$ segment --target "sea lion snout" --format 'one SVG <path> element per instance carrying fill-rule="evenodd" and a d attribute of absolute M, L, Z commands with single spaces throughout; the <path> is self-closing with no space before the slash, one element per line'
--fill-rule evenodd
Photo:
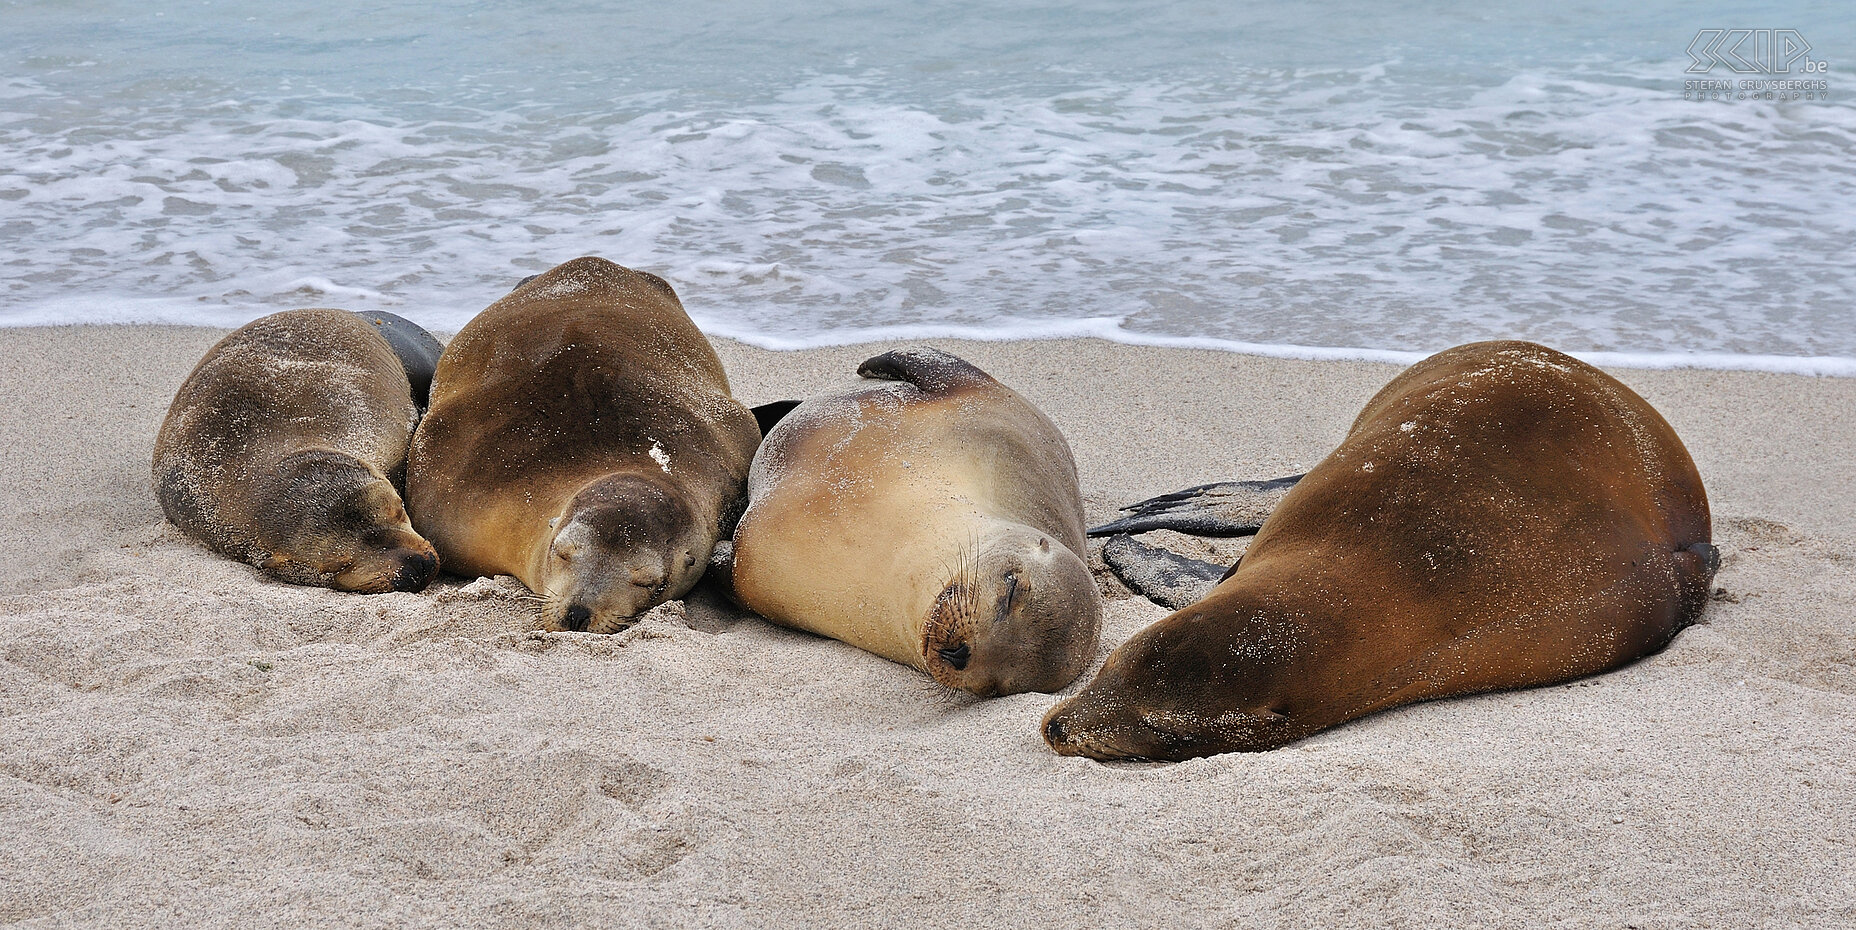
<path fill-rule="evenodd" d="M 569 606 L 563 615 L 561 625 L 566 631 L 577 632 L 582 632 L 586 631 L 590 623 L 592 615 L 591 609 L 582 604 L 574 604 Z"/>
<path fill-rule="evenodd" d="M 1042 735 L 1052 750 L 1061 755 L 1086 756 L 1100 760 L 1146 756 L 1139 746 L 1121 745 L 1122 741 L 1103 739 L 1111 733 L 1132 728 L 1114 725 L 1098 708 L 1093 708 L 1079 695 L 1056 705 L 1046 713 L 1041 725 Z M 1112 741 L 1114 746 L 1104 745 Z"/>
<path fill-rule="evenodd" d="M 402 550 L 393 555 L 399 566 L 392 576 L 392 589 L 398 592 L 416 592 L 424 589 L 437 574 L 438 564 L 436 553 L 428 548 L 424 551 Z"/>
<path fill-rule="evenodd" d="M 1094 656 L 1100 623 L 1100 606 L 1092 596 L 1074 596 L 1079 590 L 1093 596 L 1093 583 L 1083 562 L 1065 547 L 1051 544 L 1049 537 L 1031 530 L 1008 530 L 987 541 L 937 599 L 924 632 L 923 656 L 930 674 L 944 684 L 984 696 L 1061 690 L 1078 676 Z"/>
<path fill-rule="evenodd" d="M 1062 720 L 1056 713 L 1056 707 L 1047 714 L 1042 727 L 1044 737 L 1048 744 L 1062 753 L 1067 744 Z"/>
<path fill-rule="evenodd" d="M 596 632 L 614 632 L 629 626 L 633 619 L 665 601 L 684 595 L 706 569 L 708 551 L 702 544 L 702 531 L 682 498 L 663 489 L 653 479 L 614 474 L 584 488 L 554 522 L 556 529 L 539 568 L 551 606 L 549 623 L 552 628 Z"/>

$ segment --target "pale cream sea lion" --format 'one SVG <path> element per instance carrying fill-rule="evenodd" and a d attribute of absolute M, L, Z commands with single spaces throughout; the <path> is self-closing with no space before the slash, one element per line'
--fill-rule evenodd
<path fill-rule="evenodd" d="M 802 403 L 772 428 L 753 464 L 749 504 L 734 539 L 732 585 L 738 601 L 770 620 L 832 637 L 929 673 L 940 683 L 986 696 L 1061 689 L 1076 678 L 1095 655 L 1101 612 L 1094 581 L 1082 558 L 1084 535 L 1077 475 L 1068 444 L 1052 422 L 1022 397 L 965 361 L 930 348 L 877 355 L 858 369 L 864 379 Z"/>
<path fill-rule="evenodd" d="M 342 310 L 302 309 L 269 315 L 232 333 L 211 348 L 177 392 L 156 440 L 152 469 L 154 490 L 168 520 L 216 551 L 251 564 L 280 581 L 367 593 L 419 590 L 438 570 L 434 549 L 411 528 L 398 489 L 417 412 L 404 368 L 390 345 L 361 317 Z"/>
<path fill-rule="evenodd" d="M 732 397 L 720 360 L 664 280 L 597 258 L 578 258 L 525 281 L 473 319 L 447 344 L 432 380 L 430 406 L 413 440 L 407 496 L 415 524 L 436 545 L 449 571 L 465 575 L 513 574 L 544 600 L 544 621 L 553 629 L 600 632 L 619 630 L 644 610 L 688 592 L 705 569 L 713 547 L 738 512 L 759 432 L 754 416 Z"/>
<path fill-rule="evenodd" d="M 1271 749 L 1357 717 L 1416 701 L 1557 682 L 1613 669 L 1661 649 L 1700 615 L 1719 556 L 1710 542 L 1710 512 L 1700 477 L 1680 439 L 1647 402 L 1607 374 L 1558 352 L 1524 342 L 1488 342 L 1448 349 L 1406 370 L 1372 398 L 1341 445 L 1288 492 L 1234 568 L 1205 598 L 1157 622 L 1114 650 L 1093 682 L 1045 716 L 1044 735 L 1056 752 L 1105 759 L 1175 760 L 1230 751 Z"/>

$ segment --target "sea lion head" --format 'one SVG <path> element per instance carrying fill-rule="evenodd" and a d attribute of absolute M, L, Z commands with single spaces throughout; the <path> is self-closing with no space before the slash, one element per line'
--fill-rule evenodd
<path fill-rule="evenodd" d="M 1249 622 L 1233 622 L 1227 608 L 1202 609 L 1210 597 L 1142 630 L 1113 651 L 1096 677 L 1078 693 L 1055 706 L 1043 718 L 1042 733 L 1053 750 L 1064 755 L 1083 755 L 1102 760 L 1175 761 L 1233 751 L 1255 751 L 1275 748 L 1320 728 L 1306 726 L 1293 695 L 1300 639 L 1291 624 L 1271 621 L 1265 610 L 1240 610 L 1238 615 L 1251 614 Z"/>
<path fill-rule="evenodd" d="M 400 497 L 389 480 L 372 467 L 347 454 L 324 448 L 297 452 L 280 460 L 274 472 L 258 483 L 257 528 L 261 569 L 283 581 L 361 593 L 422 590 L 437 574 L 438 558 L 434 548 L 413 530 Z"/>
<path fill-rule="evenodd" d="M 924 632 L 923 653 L 929 673 L 942 684 L 988 697 L 1029 691 L 1054 692 L 1070 684 L 1094 657 L 1101 616 L 1093 577 L 1079 557 L 1050 536 L 1029 528 L 1015 528 L 992 533 L 964 552 L 954 576 L 935 601 Z"/>
<path fill-rule="evenodd" d="M 540 571 L 548 629 L 608 633 L 628 627 L 634 618 L 657 605 L 686 593 L 701 576 L 714 541 L 704 533 L 682 493 L 647 474 L 621 473 L 603 477 L 581 489 L 551 523 L 553 531 Z"/>

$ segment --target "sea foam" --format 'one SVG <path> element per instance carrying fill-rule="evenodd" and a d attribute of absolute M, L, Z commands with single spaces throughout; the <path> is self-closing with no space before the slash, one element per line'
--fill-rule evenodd
<path fill-rule="evenodd" d="M 1452 69 L 1398 57 L 1333 66 L 1104 69 L 931 80 L 901 67 L 849 63 L 770 76 L 754 88 L 653 86 L 622 94 L 570 72 L 490 79 L 371 95 L 286 76 L 271 82 L 75 80 L 83 61 L 0 84 L 0 242 L 7 250 L 0 323 L 157 322 L 233 325 L 288 306 L 387 308 L 438 330 L 453 330 L 523 277 L 580 254 L 596 254 L 668 277 L 709 332 L 784 349 L 876 338 L 1080 336 L 1291 356 L 1408 360 L 1451 344 L 1486 338 L 1529 338 L 1612 364 L 1720 367 L 1850 374 L 1855 363 L 1856 107 L 1837 101 L 1685 101 L 1680 60 L 1551 63 L 1537 67 Z M 393 61 L 356 45 L 362 67 Z"/>

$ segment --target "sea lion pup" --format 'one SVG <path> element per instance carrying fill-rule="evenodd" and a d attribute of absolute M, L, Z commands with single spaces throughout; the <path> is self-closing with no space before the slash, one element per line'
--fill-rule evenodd
<path fill-rule="evenodd" d="M 152 471 L 155 493 L 169 521 L 216 551 L 255 566 L 280 581 L 365 593 L 421 590 L 438 571 L 433 547 L 411 528 L 398 490 L 417 413 L 403 365 L 385 340 L 360 316 L 337 309 L 300 309 L 269 315 L 233 332 L 210 349 L 176 393 L 155 443 Z"/>
<path fill-rule="evenodd" d="M 1176 760 L 1224 752 L 1272 749 L 1351 719 L 1411 702 L 1491 690 L 1537 686 L 1609 670 L 1662 649 L 1700 614 L 1717 561 L 1703 485 L 1684 447 L 1666 422 L 1639 396 L 1599 370 L 1553 350 L 1523 342 L 1486 342 L 1446 350 L 1407 369 L 1372 398 L 1340 446 L 1290 490 L 1226 578 L 1201 601 L 1160 620 L 1115 649 L 1094 681 L 1045 715 L 1044 736 L 1056 752 L 1105 759 Z"/>
<path fill-rule="evenodd" d="M 555 630 L 613 632 L 653 606 L 685 594 L 705 570 L 712 549 L 742 504 L 747 471 L 760 435 L 753 415 L 733 398 L 719 358 L 663 279 L 588 256 L 568 262 L 526 281 L 472 319 L 446 347 L 432 380 L 430 406 L 413 440 L 408 473 L 409 504 L 416 526 L 432 540 L 451 572 L 467 575 L 513 574 L 543 600 L 545 624 Z"/>
<path fill-rule="evenodd" d="M 743 605 L 776 622 L 830 636 L 930 674 L 945 685 L 985 696 L 1061 689 L 1075 679 L 1094 656 L 1101 616 L 1094 580 L 1084 562 L 1082 509 L 1076 469 L 1066 440 L 1046 416 L 1013 391 L 955 355 L 924 348 L 884 353 L 861 364 L 859 381 L 801 403 L 770 431 L 755 459 L 749 482 L 749 505 L 734 536 L 732 592 Z"/>

